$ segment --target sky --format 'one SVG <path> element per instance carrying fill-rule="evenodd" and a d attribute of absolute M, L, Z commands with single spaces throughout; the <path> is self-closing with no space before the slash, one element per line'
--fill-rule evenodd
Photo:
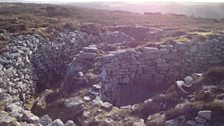
<path fill-rule="evenodd" d="M 36 2 L 40 2 L 55 3 L 73 2 L 127 2 L 134 3 L 149 2 L 156 2 L 154 1 L 159 2 L 224 2 L 224 0 L 9 0 L 12 1 L 18 2 L 19 1 Z M 5 0 L 0 0 L 0 1 L 4 1 Z"/>

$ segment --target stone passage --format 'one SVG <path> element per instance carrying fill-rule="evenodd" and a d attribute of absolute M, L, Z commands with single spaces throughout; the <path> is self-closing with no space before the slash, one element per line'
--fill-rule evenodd
<path fill-rule="evenodd" d="M 198 42 L 192 39 L 192 42 L 184 43 L 177 43 L 156 45 L 153 47 L 142 47 L 138 49 L 128 49 L 115 51 L 103 56 L 101 59 L 101 63 L 99 63 L 101 73 L 102 87 L 102 96 L 103 100 L 109 101 L 119 106 L 124 105 L 132 104 L 137 102 L 141 102 L 146 99 L 153 94 L 154 90 L 156 92 L 161 91 L 177 80 L 191 73 L 202 72 L 206 70 L 212 66 L 218 66 L 223 64 L 224 54 L 224 42 L 223 36 L 215 39 L 208 39 L 202 42 Z"/>

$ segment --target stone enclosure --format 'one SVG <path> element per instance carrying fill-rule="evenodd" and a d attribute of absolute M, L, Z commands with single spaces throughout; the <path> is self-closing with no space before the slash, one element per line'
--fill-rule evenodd
<path fill-rule="evenodd" d="M 218 38 L 211 38 L 204 41 L 192 40 L 192 42 L 182 43 L 177 42 L 170 44 L 165 44 L 157 45 L 150 47 L 143 47 L 136 49 L 128 49 L 113 51 L 106 55 L 102 56 L 101 63 L 99 63 L 101 73 L 102 93 L 102 99 L 115 104 L 119 106 L 137 103 L 143 101 L 149 97 L 153 95 L 153 92 L 165 90 L 169 86 L 177 80 L 182 78 L 189 74 L 198 72 L 202 72 L 206 70 L 212 66 L 219 66 L 223 64 L 224 52 L 224 40 L 223 36 Z"/>

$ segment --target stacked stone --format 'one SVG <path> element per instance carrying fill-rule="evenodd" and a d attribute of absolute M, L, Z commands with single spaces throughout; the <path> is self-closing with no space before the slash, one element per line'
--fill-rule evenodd
<path fill-rule="evenodd" d="M 50 41 L 46 42 L 39 46 L 38 51 L 37 50 L 33 56 L 33 60 L 34 70 L 39 81 L 38 83 L 42 83 L 53 82 L 61 82 L 59 81 L 64 79 L 63 78 L 66 72 L 68 65 L 79 51 L 91 43 L 95 42 L 97 38 L 95 37 L 79 31 L 71 32 L 66 31 L 68 32 L 61 33 L 54 41 L 50 42 Z M 54 85 L 60 87 L 59 83 L 58 85 Z M 48 85 L 51 86 L 53 86 L 52 85 Z"/>
<path fill-rule="evenodd" d="M 75 54 L 79 52 L 83 48 L 91 43 L 93 43 L 98 39 L 91 35 L 78 31 L 71 32 L 69 31 L 65 31 L 58 34 L 58 36 L 51 41 L 47 39 L 43 38 L 39 35 L 35 34 L 31 35 L 23 35 L 11 37 L 10 42 L 9 40 L 7 45 L 8 51 L 2 52 L 0 55 L 0 86 L 8 91 L 7 92 L 14 96 L 20 97 L 24 101 L 32 96 L 35 90 L 35 83 L 42 83 L 43 88 L 44 87 L 43 83 L 47 85 L 47 81 L 52 82 L 55 78 L 59 78 L 64 75 L 68 64 L 70 63 Z M 54 80 L 57 82 L 58 80 Z M 51 78 L 54 77 L 54 79 Z"/>
<path fill-rule="evenodd" d="M 155 87 L 168 86 L 173 83 L 177 80 L 186 76 L 192 73 L 202 72 L 213 66 L 218 66 L 223 65 L 224 46 L 223 37 L 221 37 L 214 39 L 209 39 L 203 42 L 195 42 L 193 39 L 192 42 L 185 43 L 181 43 L 177 42 L 173 44 L 169 44 L 161 45 L 157 47 L 144 47 L 140 49 L 133 49 L 119 50 L 108 54 L 103 56 L 100 64 L 103 92 L 103 96 L 105 100 L 113 101 L 113 103 L 126 100 L 130 101 L 129 98 L 123 98 L 121 101 L 122 96 L 122 92 L 130 93 L 129 96 L 133 96 L 142 95 L 139 100 L 142 100 L 150 95 L 141 94 L 142 92 L 147 91 L 150 93 L 147 89 Z"/>
<path fill-rule="evenodd" d="M 28 35 L 24 36 L 12 37 L 7 46 L 8 49 L 9 50 L 0 54 L 0 86 L 5 89 L 9 93 L 14 96 L 18 96 L 19 97 L 23 100 L 25 101 L 25 99 L 30 98 L 33 93 L 35 85 L 34 86 L 35 76 L 34 77 L 33 74 L 32 67 L 31 58 L 33 54 L 37 49 L 37 46 L 40 41 L 40 36 L 35 36 Z"/>
<path fill-rule="evenodd" d="M 179 125 L 184 126 L 208 126 L 210 125 L 209 122 L 211 120 L 212 116 L 212 112 L 209 110 L 201 110 L 203 111 L 199 111 L 197 117 L 196 115 L 195 119 L 191 120 L 187 120 L 185 116 L 184 115 L 176 117 L 176 118 L 169 120 L 165 122 L 165 126 L 181 126 Z"/>
<path fill-rule="evenodd" d="M 5 90 L 0 88 L 0 125 L 3 126 L 53 126 L 57 125 L 64 126 L 76 126 L 74 122 L 68 120 L 64 125 L 62 121 L 59 119 L 52 121 L 50 117 L 48 115 L 44 115 L 44 116 L 40 118 L 32 113 L 31 111 L 25 109 L 22 105 L 22 103 L 18 98 L 14 97 L 7 93 L 6 92 Z"/>

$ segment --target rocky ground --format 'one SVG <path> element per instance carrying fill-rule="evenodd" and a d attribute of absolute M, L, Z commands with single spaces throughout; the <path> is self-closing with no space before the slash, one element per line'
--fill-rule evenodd
<path fill-rule="evenodd" d="M 27 27 L 22 30 L 20 25 L 24 25 L 20 14 L 18 19 L 11 19 L 4 15 L 1 19 L 5 23 L 10 23 L 9 28 L 1 24 L 0 37 L 0 126 L 108 126 L 222 126 L 224 123 L 224 93 L 223 89 L 224 77 L 223 59 L 214 56 L 222 57 L 223 44 L 221 40 L 224 33 L 222 29 L 214 26 L 220 24 L 212 24 L 214 28 L 208 28 L 204 27 L 198 28 L 193 27 L 189 28 L 184 27 L 176 28 L 172 24 L 154 25 L 145 25 L 141 24 L 135 25 L 108 25 L 96 23 L 82 23 L 74 25 L 64 24 L 61 28 L 56 28 L 55 23 L 59 26 L 59 21 L 54 18 L 46 19 L 42 17 L 49 25 L 37 26 L 34 27 L 32 23 L 39 20 L 32 19 L 33 22 Z M 128 96 L 129 92 L 123 92 L 122 96 L 116 95 L 115 99 L 121 97 L 130 99 L 123 100 L 124 105 L 117 105 L 112 98 L 108 100 L 104 98 L 105 94 L 111 87 L 104 86 L 105 82 L 117 82 L 112 77 L 119 76 L 128 83 L 130 81 L 120 75 L 140 67 L 130 68 L 118 75 L 113 75 L 122 68 L 116 69 L 112 66 L 105 64 L 102 60 L 108 60 L 112 63 L 120 63 L 119 66 L 127 66 L 127 64 L 119 62 L 128 57 L 136 57 L 132 55 L 123 55 L 123 52 L 129 50 L 135 50 L 135 55 L 139 54 L 138 50 L 147 49 L 149 55 L 160 49 L 166 45 L 193 45 L 185 43 L 204 43 L 208 40 L 214 42 L 215 50 L 211 46 L 209 55 L 211 63 L 218 61 L 220 67 L 210 68 L 206 66 L 201 73 L 195 73 L 204 63 L 197 64 L 199 60 L 194 57 L 192 62 L 196 62 L 197 68 L 191 71 L 184 72 L 185 69 L 180 68 L 184 77 L 176 80 L 172 77 L 166 81 L 159 79 L 165 85 L 150 89 L 136 88 L 138 94 L 143 94 L 147 92 L 148 97 L 136 99 L 135 95 L 132 97 Z M 105 74 L 102 69 L 103 64 L 108 68 L 112 69 L 109 77 L 104 78 Z M 120 57 L 119 61 L 111 61 L 116 53 Z M 189 49 L 194 53 L 199 51 L 192 46 Z M 207 25 L 212 20 L 200 19 Z M 19 24 L 21 31 L 15 31 Z M 161 60 L 158 60 L 159 63 L 165 63 Z M 54 20 L 54 24 L 49 23 Z M 177 22 L 183 24 L 186 22 Z M 157 72 L 156 74 L 165 74 Z M 150 75 L 145 78 L 151 78 Z M 164 52 L 168 52 L 165 48 Z"/>

